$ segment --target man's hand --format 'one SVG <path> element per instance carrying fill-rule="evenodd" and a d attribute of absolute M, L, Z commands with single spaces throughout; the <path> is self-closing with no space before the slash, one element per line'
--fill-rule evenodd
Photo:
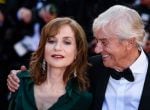
<path fill-rule="evenodd" d="M 8 76 L 7 81 L 7 85 L 8 89 L 12 92 L 14 92 L 18 89 L 20 80 L 19 79 L 17 76 L 17 75 L 20 71 L 24 71 L 27 70 L 25 66 L 21 66 L 20 69 L 21 70 L 11 70 L 9 75 Z"/>

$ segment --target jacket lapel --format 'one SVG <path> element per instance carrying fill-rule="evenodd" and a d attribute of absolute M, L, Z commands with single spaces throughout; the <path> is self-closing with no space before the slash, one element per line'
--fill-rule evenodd
<path fill-rule="evenodd" d="M 150 100 L 150 57 L 148 56 L 147 55 L 148 59 L 148 68 L 146 77 L 144 85 L 142 94 L 139 106 L 138 110 L 149 110 L 150 108 L 150 102 L 149 104 Z"/>
<path fill-rule="evenodd" d="M 104 76 L 99 78 L 99 79 L 96 89 L 96 94 L 95 92 L 96 96 L 94 97 L 96 97 L 95 102 L 95 109 L 93 110 L 101 110 L 102 108 L 103 103 L 105 96 L 106 89 L 108 81 L 110 76 L 106 68 L 106 71 L 102 71 L 103 74 L 104 72 Z M 99 74 L 101 74 L 100 72 Z"/>

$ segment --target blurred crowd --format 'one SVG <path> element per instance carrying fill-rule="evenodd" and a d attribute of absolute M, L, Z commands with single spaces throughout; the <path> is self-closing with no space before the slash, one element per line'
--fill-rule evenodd
<path fill-rule="evenodd" d="M 40 37 L 41 28 L 42 28 L 44 24 L 53 19 L 57 17 L 66 16 L 70 17 L 76 20 L 81 24 L 85 31 L 87 35 L 87 40 L 89 44 L 89 56 L 95 55 L 93 51 L 94 47 L 94 42 L 91 28 L 93 20 L 99 14 L 107 9 L 111 6 L 115 4 L 120 4 L 128 6 L 133 8 L 138 11 L 144 21 L 146 33 L 145 38 L 145 45 L 143 45 L 144 50 L 148 53 L 150 53 L 150 0 L 0 0 L 0 56 L 0 103 L 4 104 L 4 108 L 3 110 L 7 109 L 7 101 L 8 91 L 6 85 L 6 78 L 8 74 L 11 69 L 18 69 L 22 65 L 26 65 L 28 68 L 28 62 L 30 58 L 31 53 L 36 50 Z"/>

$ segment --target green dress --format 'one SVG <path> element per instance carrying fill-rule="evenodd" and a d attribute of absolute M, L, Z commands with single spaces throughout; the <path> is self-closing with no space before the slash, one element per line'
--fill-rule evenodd
<path fill-rule="evenodd" d="M 88 91 L 81 92 L 77 87 L 74 82 L 76 81 L 73 79 L 69 81 L 66 87 L 66 93 L 58 99 L 58 101 L 51 107 L 47 110 L 89 110 L 92 101 L 92 97 L 91 93 L 87 92 Z M 19 90 L 12 94 L 10 101 L 8 110 L 38 110 L 36 106 L 34 95 L 34 89 L 33 91 L 34 84 L 33 80 L 32 80 L 29 72 L 27 71 L 26 71 L 18 74 L 18 75 L 20 79 L 20 85 Z"/>

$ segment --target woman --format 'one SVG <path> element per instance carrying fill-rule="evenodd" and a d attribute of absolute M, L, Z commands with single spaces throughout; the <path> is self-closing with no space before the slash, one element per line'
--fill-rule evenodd
<path fill-rule="evenodd" d="M 41 38 L 38 49 L 33 54 L 31 58 L 30 67 L 29 71 L 25 71 L 18 74 L 18 76 L 20 79 L 20 86 L 17 92 L 14 93 L 10 99 L 9 110 L 37 110 L 35 109 L 42 110 L 88 110 L 91 104 L 92 99 L 92 95 L 86 91 L 86 90 L 89 85 L 88 80 L 86 76 L 86 69 L 88 64 L 87 59 L 87 46 L 86 37 L 84 32 L 80 25 L 75 21 L 69 18 L 56 18 L 44 26 L 42 30 Z"/>

